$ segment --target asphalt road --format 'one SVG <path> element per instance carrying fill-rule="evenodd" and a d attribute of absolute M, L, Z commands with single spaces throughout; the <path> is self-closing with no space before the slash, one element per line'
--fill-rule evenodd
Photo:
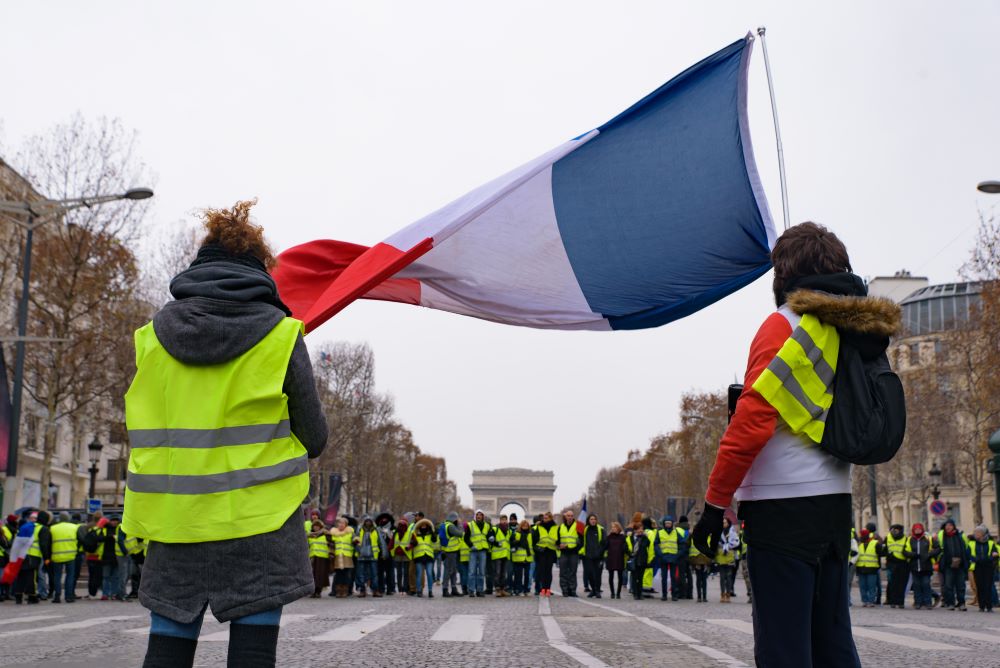
<path fill-rule="evenodd" d="M 742 582 L 737 582 L 737 598 L 730 604 L 719 603 L 717 578 L 710 580 L 710 603 L 646 601 L 551 597 L 469 599 L 392 597 L 338 600 L 326 597 L 299 601 L 285 608 L 278 652 L 279 666 L 310 667 L 345 665 L 394 668 L 409 667 L 539 667 L 676 666 L 686 668 L 753 665 L 750 605 L 746 604 Z M 45 602 L 35 605 L 0 604 L 0 666 L 78 668 L 141 666 L 148 635 L 148 613 L 137 603 L 80 600 L 70 605 Z M 988 668 L 1000 666 L 1000 614 L 984 614 L 974 611 L 862 609 L 855 606 L 852 616 L 858 648 L 865 667 L 933 668 L 938 666 Z M 197 666 L 224 666 L 228 629 L 209 617 L 204 626 L 196 660 Z"/>

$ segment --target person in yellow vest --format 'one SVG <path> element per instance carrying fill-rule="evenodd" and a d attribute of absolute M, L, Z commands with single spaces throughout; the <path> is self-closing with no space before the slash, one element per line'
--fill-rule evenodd
<path fill-rule="evenodd" d="M 469 566 L 471 547 L 465 542 L 464 537 L 459 544 L 459 553 L 458 570 L 462 591 L 462 595 L 466 596 L 470 595 L 469 582 Z"/>
<path fill-rule="evenodd" d="M 43 528 L 43 522 L 48 516 L 44 511 L 22 513 L 22 518 L 19 522 L 18 531 L 13 532 L 15 536 L 25 524 L 31 523 L 32 542 L 24 559 L 13 584 L 12 591 L 16 604 L 22 604 L 26 596 L 28 604 L 39 604 L 39 598 L 37 584 L 38 570 L 43 567 L 45 561 L 40 540 L 40 535 Z"/>
<path fill-rule="evenodd" d="M 559 562 L 559 580 L 560 588 L 564 597 L 576 597 L 579 557 L 580 530 L 575 519 L 575 514 L 572 510 L 568 510 L 563 513 L 563 521 L 558 528 L 558 547 L 560 551 Z"/>
<path fill-rule="evenodd" d="M 559 539 L 559 527 L 554 520 L 552 513 L 547 511 L 543 515 L 541 521 L 534 529 L 534 539 L 537 587 L 540 596 L 551 596 L 552 572 L 553 567 L 559 555 L 558 545 Z"/>
<path fill-rule="evenodd" d="M 103 549 L 101 553 L 102 575 L 102 595 L 101 600 L 123 600 L 124 596 L 121 590 L 120 559 L 124 552 L 119 541 L 120 518 L 116 515 L 109 515 L 102 537 Z"/>
<path fill-rule="evenodd" d="M 316 513 L 316 518 L 311 522 L 310 529 L 307 539 L 315 589 L 310 598 L 320 598 L 324 589 L 328 586 L 332 552 L 329 532 Z"/>
<path fill-rule="evenodd" d="M 734 592 L 735 564 L 737 551 L 739 547 L 739 539 L 738 534 L 728 518 L 724 518 L 720 536 L 717 542 L 717 551 L 714 560 L 718 567 L 720 584 L 720 602 L 726 603 L 731 602 L 731 598 Z"/>
<path fill-rule="evenodd" d="M 907 539 L 904 533 L 904 527 L 900 524 L 891 524 L 889 533 L 884 540 L 884 551 L 886 555 L 885 565 L 888 578 L 886 593 L 886 600 L 891 608 L 905 608 L 905 601 L 906 586 L 909 579 L 910 569 L 909 560 L 905 554 Z"/>
<path fill-rule="evenodd" d="M 448 514 L 441 531 L 442 541 L 441 549 L 444 555 L 444 571 L 442 579 L 442 597 L 458 596 L 459 564 L 461 549 L 464 544 L 464 529 L 458 524 L 459 514 L 453 511 Z"/>
<path fill-rule="evenodd" d="M 862 607 L 872 607 L 876 606 L 877 584 L 884 547 L 866 527 L 859 532 L 858 547 L 858 558 L 856 562 L 856 569 L 862 601 Z"/>
<path fill-rule="evenodd" d="M 53 603 L 60 603 L 62 590 L 65 594 L 65 599 L 67 603 L 75 602 L 75 592 L 73 588 L 75 581 L 75 567 L 78 548 L 77 536 L 78 532 L 78 525 L 72 522 L 69 512 L 62 511 L 59 515 L 58 522 L 50 526 L 52 544 L 53 582 L 52 580 Z"/>
<path fill-rule="evenodd" d="M 399 519 L 390 537 L 390 544 L 395 572 L 395 579 L 398 595 L 403 596 L 409 595 L 410 587 L 409 571 L 411 560 L 411 553 L 409 548 L 410 536 L 410 525 L 405 517 Z"/>
<path fill-rule="evenodd" d="M 511 591 L 513 596 L 527 596 L 530 586 L 529 575 L 533 549 L 533 534 L 530 523 L 524 518 L 513 532 L 510 543 L 512 568 L 513 572 L 513 585 Z"/>
<path fill-rule="evenodd" d="M 410 547 L 412 551 L 417 575 L 416 588 L 418 597 L 423 597 L 423 586 L 426 581 L 427 594 L 428 598 L 433 598 L 433 569 L 436 549 L 439 542 L 437 533 L 432 522 L 424 517 L 416 523 L 411 539 Z"/>
<path fill-rule="evenodd" d="M 588 590 L 587 598 L 602 598 L 601 587 L 601 575 L 606 552 L 604 527 L 600 525 L 596 514 L 589 513 L 581 538 L 581 544 L 578 552 L 583 563 L 583 578 Z"/>
<path fill-rule="evenodd" d="M 1000 556 L 997 544 L 989 535 L 986 526 L 981 524 L 974 528 L 973 539 L 969 541 L 970 563 L 978 596 L 977 602 L 980 612 L 993 612 L 994 576 Z"/>
<path fill-rule="evenodd" d="M 350 597 L 353 580 L 355 547 L 354 542 L 354 531 L 346 517 L 338 517 L 334 527 L 329 531 L 333 550 L 334 588 L 333 595 L 338 598 Z"/>
<path fill-rule="evenodd" d="M 507 584 L 507 570 L 509 565 L 511 531 L 507 515 L 501 514 L 498 519 L 498 525 L 494 527 L 488 538 L 491 550 L 490 555 L 494 574 L 493 579 L 496 597 L 505 597 L 509 595 L 506 590 Z"/>
<path fill-rule="evenodd" d="M 661 600 L 666 601 L 668 597 L 668 576 L 670 581 L 670 598 L 674 601 L 678 601 L 683 595 L 683 584 L 680 579 L 680 561 L 681 551 L 684 547 L 687 534 L 683 529 L 674 526 L 672 515 L 666 515 L 661 520 L 662 527 L 651 534 L 657 561 L 660 569 L 661 583 Z"/>
<path fill-rule="evenodd" d="M 641 600 L 644 596 L 644 580 L 646 571 L 651 571 L 653 561 L 655 557 L 655 548 L 647 533 L 647 527 L 641 521 L 633 525 L 633 533 L 626 538 L 626 551 L 629 561 L 629 586 L 634 599 Z"/>
<path fill-rule="evenodd" d="M 356 584 L 358 591 L 358 597 L 362 598 L 366 597 L 366 588 L 370 588 L 374 597 L 381 597 L 377 582 L 377 563 L 380 555 L 387 550 L 381 534 L 374 525 L 373 519 L 369 516 L 363 516 L 362 525 L 354 537 L 355 551 Z"/>
<path fill-rule="evenodd" d="M 470 550 L 469 573 L 469 597 L 483 597 L 486 583 L 486 557 L 490 549 L 488 537 L 492 530 L 492 526 L 486 519 L 485 513 L 480 509 L 476 509 L 472 522 L 468 522 L 464 539 Z"/>
<path fill-rule="evenodd" d="M 327 442 L 327 429 L 303 336 L 304 328 L 282 301 L 269 271 L 278 263 L 260 228 L 249 219 L 253 201 L 241 201 L 231 208 L 204 211 L 205 236 L 191 265 L 170 281 L 171 300 L 135 336 L 137 373 L 125 397 L 126 424 L 131 446 L 126 483 L 123 526 L 126 534 L 150 540 L 139 600 L 153 615 L 144 667 L 192 665 L 206 607 L 221 622 L 230 622 L 229 664 L 252 667 L 274 665 L 282 606 L 315 591 L 300 506 L 309 489 L 308 458 L 319 456 Z"/>

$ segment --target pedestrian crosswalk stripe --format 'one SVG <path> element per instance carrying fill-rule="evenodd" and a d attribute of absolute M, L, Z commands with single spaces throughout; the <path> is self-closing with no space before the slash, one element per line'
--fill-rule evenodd
<path fill-rule="evenodd" d="M 109 622 L 124 621 L 138 618 L 140 616 L 134 615 L 125 616 L 117 616 L 97 617 L 81 621 L 58 624 L 50 626 L 42 625 L 30 628 L 13 630 L 0 633 L 0 638 L 43 632 L 49 633 L 63 630 L 67 630 L 87 628 L 104 624 Z"/>
<path fill-rule="evenodd" d="M 548 598 L 544 596 L 539 596 L 539 608 L 538 615 L 550 615 L 551 611 L 550 604 Z"/>
<path fill-rule="evenodd" d="M 876 640 L 915 649 L 950 651 L 967 651 L 967 648 L 948 644 L 924 640 L 918 638 L 885 632 L 865 627 L 853 626 L 852 628 L 854 636 L 864 638 Z"/>
<path fill-rule="evenodd" d="M 853 626 L 852 630 L 855 637 L 879 641 L 916 649 L 942 651 L 966 651 L 967 648 L 887 632 L 859 626 Z M 751 623 L 742 620 L 730 619 L 707 619 L 706 622 L 736 630 L 748 634 L 753 635 L 753 627 Z"/>
<path fill-rule="evenodd" d="M 0 620 L 0 625 L 4 625 L 22 623 L 26 623 L 51 619 L 61 618 L 65 615 L 54 614 L 56 615 L 35 615 L 20 617 L 12 619 Z"/>
<path fill-rule="evenodd" d="M 482 642 L 483 632 L 485 621 L 485 615 L 452 615 L 431 637 L 431 641 L 458 642 Z"/>
<path fill-rule="evenodd" d="M 952 629 L 940 627 L 933 627 L 921 624 L 899 623 L 888 624 L 889 627 L 913 630 L 929 633 L 934 633 L 943 634 L 954 637 L 987 642 L 995 644 L 1000 644 L 1000 634 L 995 629 L 993 633 L 985 633 L 960 629 Z"/>
<path fill-rule="evenodd" d="M 199 642 L 228 642 L 229 638 L 229 626 L 227 625 L 224 629 L 210 634 L 199 636 Z M 311 618 L 315 616 L 311 614 L 282 614 L 278 627 L 284 627 L 289 624 Z"/>
<path fill-rule="evenodd" d="M 353 621 L 319 635 L 311 637 L 310 640 L 314 642 L 341 641 L 358 641 L 400 618 L 400 615 L 369 615 L 357 620 Z"/>
<path fill-rule="evenodd" d="M 572 658 L 582 665 L 588 668 L 611 668 L 596 657 L 568 643 L 564 634 L 553 616 L 549 615 L 544 615 L 540 617 L 550 646 Z"/>

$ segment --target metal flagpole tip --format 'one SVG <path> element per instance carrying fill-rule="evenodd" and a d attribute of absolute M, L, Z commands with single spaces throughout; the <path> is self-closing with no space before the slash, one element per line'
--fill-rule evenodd
<path fill-rule="evenodd" d="M 764 26 L 759 26 L 757 30 L 757 34 L 762 37 L 765 35 L 766 31 L 766 27 Z"/>

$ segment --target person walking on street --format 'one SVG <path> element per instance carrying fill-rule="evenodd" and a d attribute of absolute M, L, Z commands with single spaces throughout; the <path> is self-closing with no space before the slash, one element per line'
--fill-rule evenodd
<path fill-rule="evenodd" d="M 678 555 L 676 566 L 681 589 L 680 599 L 692 600 L 694 595 L 693 586 L 694 588 L 692 568 L 690 562 L 690 556 L 698 552 L 691 540 L 691 531 L 688 516 L 681 514 L 676 525 L 679 530 L 683 531 L 683 538 L 678 547 Z"/>
<path fill-rule="evenodd" d="M 937 541 L 940 552 L 939 568 L 943 573 L 943 588 L 942 595 L 944 607 L 950 610 L 966 611 L 966 580 L 970 565 L 968 546 L 962 532 L 958 530 L 953 520 L 949 518 L 945 522 L 937 537 Z"/>
<path fill-rule="evenodd" d="M 311 563 L 315 589 L 311 596 L 313 598 L 320 598 L 324 589 L 328 586 L 331 557 L 331 546 L 329 533 L 316 513 L 315 519 L 312 520 L 308 536 L 309 555 Z"/>
<path fill-rule="evenodd" d="M 470 548 L 469 563 L 469 597 L 484 597 L 486 567 L 486 557 L 490 547 L 487 536 L 492 532 L 492 526 L 486 520 L 485 515 L 482 510 L 476 509 L 473 520 L 469 522 L 466 529 L 464 540 Z"/>
<path fill-rule="evenodd" d="M 877 582 L 881 565 L 881 558 L 884 548 L 866 527 L 859 532 L 858 551 L 858 558 L 856 564 L 856 569 L 863 608 L 874 607 L 877 603 Z"/>
<path fill-rule="evenodd" d="M 720 585 L 720 602 L 729 603 L 734 592 L 735 569 L 736 553 L 739 547 L 739 538 L 735 529 L 731 524 L 729 519 L 724 517 L 718 541 L 715 562 L 718 566 Z"/>
<path fill-rule="evenodd" d="M 66 603 L 71 603 L 75 601 L 75 564 L 78 551 L 78 526 L 72 522 L 68 512 L 62 511 L 59 516 L 59 521 L 50 527 L 52 542 L 52 553 L 51 558 L 54 576 L 52 582 L 53 597 L 52 602 L 58 604 L 64 591 Z"/>
<path fill-rule="evenodd" d="M 906 587 L 910 574 L 910 567 L 909 560 L 905 554 L 905 546 L 908 540 L 904 533 L 904 527 L 900 524 L 893 524 L 890 528 L 890 532 L 885 541 L 886 567 L 888 575 L 888 582 L 886 598 L 890 608 L 905 608 Z"/>
<path fill-rule="evenodd" d="M 646 533 L 644 525 L 640 522 L 634 528 L 632 535 L 626 539 L 626 545 L 630 565 L 630 580 L 631 592 L 634 599 L 640 600 L 644 597 L 643 586 L 645 571 L 650 568 L 654 554 L 653 545 Z"/>
<path fill-rule="evenodd" d="M 397 522 L 391 538 L 391 548 L 393 563 L 395 571 L 395 579 L 399 596 L 409 595 L 410 588 L 409 573 L 411 558 L 411 552 L 409 547 L 410 535 L 409 526 L 406 518 L 401 518 Z"/>
<path fill-rule="evenodd" d="M 338 517 L 334 526 L 329 532 L 333 548 L 334 587 L 331 595 L 337 598 L 346 598 L 350 596 L 353 581 L 355 546 L 354 541 L 354 532 L 346 517 Z"/>
<path fill-rule="evenodd" d="M 559 526 L 555 522 L 551 512 L 545 512 L 541 521 L 535 529 L 536 534 L 534 538 L 536 566 L 536 574 L 538 581 L 539 595 L 544 596 L 551 596 L 552 570 L 556 560 L 559 556 Z"/>
<path fill-rule="evenodd" d="M 534 535 L 530 524 L 527 519 L 523 519 L 513 534 L 511 540 L 511 561 L 513 569 L 513 582 L 512 593 L 516 596 L 527 596 L 530 590 L 529 566 L 532 562 L 534 553 Z"/>
<path fill-rule="evenodd" d="M 416 568 L 416 596 L 423 597 L 423 586 L 426 581 L 427 594 L 428 598 L 433 598 L 433 576 L 434 556 L 439 543 L 437 533 L 432 522 L 424 517 L 416 523 L 410 544 Z"/>
<path fill-rule="evenodd" d="M 383 594 L 389 596 L 395 594 L 395 569 L 392 552 L 392 535 L 394 527 L 394 518 L 390 513 L 382 512 L 375 519 L 375 524 L 385 548 L 380 554 L 377 564 L 378 583 L 379 591 Z"/>
<path fill-rule="evenodd" d="M 590 513 L 581 538 L 582 544 L 578 552 L 583 561 L 583 577 L 589 588 L 588 598 L 602 598 L 601 591 L 601 576 L 602 566 L 605 556 L 604 527 L 599 524 L 597 514 Z"/>
<path fill-rule="evenodd" d="M 609 592 L 612 599 L 620 599 L 620 595 L 623 585 L 623 576 L 627 559 L 626 537 L 619 522 L 613 521 L 609 533 L 605 536 L 602 546 L 602 551 L 606 556 L 606 566 L 608 573 Z"/>
<path fill-rule="evenodd" d="M 987 528 L 983 524 L 975 527 L 973 540 L 969 543 L 971 566 L 973 570 L 978 594 L 978 606 L 980 611 L 989 612 L 993 611 L 994 576 L 998 560 L 1000 556 L 996 542 L 989 537 Z"/>
<path fill-rule="evenodd" d="M 494 527 L 488 537 L 488 542 L 491 547 L 491 560 L 493 571 L 493 579 L 496 597 L 506 597 L 507 569 L 509 564 L 511 531 L 506 514 L 500 514 L 498 526 Z"/>
<path fill-rule="evenodd" d="M 28 604 L 38 604 L 40 600 L 37 587 L 37 575 L 44 562 L 43 554 L 39 540 L 42 524 L 36 521 L 40 513 L 23 513 L 19 523 L 18 530 L 13 532 L 15 538 L 23 525 L 30 522 L 33 537 L 32 542 L 18 572 L 17 576 L 12 585 L 12 591 L 16 604 L 21 605 L 26 598 Z"/>
<path fill-rule="evenodd" d="M 839 405 L 830 361 L 849 343 L 854 351 L 879 360 L 901 323 L 901 309 L 891 301 L 867 297 L 865 281 L 853 273 L 845 245 L 827 228 L 808 222 L 790 227 L 778 238 L 771 253 L 776 310 L 762 323 L 750 347 L 745 383 L 721 442 L 709 481 L 705 507 L 692 536 L 700 551 L 713 557 L 725 510 L 735 498 L 739 503 L 738 517 L 745 521 L 748 565 L 753 596 L 754 656 L 759 665 L 773 667 L 829 666 L 855 668 L 861 665 L 852 634 L 846 582 L 852 513 L 852 466 L 820 446 L 826 413 L 819 406 Z M 787 369 L 795 368 L 811 380 L 804 389 Z"/>
<path fill-rule="evenodd" d="M 914 598 L 914 609 L 931 609 L 933 605 L 931 587 L 931 579 L 934 569 L 933 561 L 940 552 L 931 542 L 925 534 L 923 525 L 919 523 L 914 523 L 911 529 L 911 535 L 907 538 L 903 554 L 908 560 L 913 582 L 912 587 Z"/>
<path fill-rule="evenodd" d="M 206 608 L 221 622 L 230 622 L 228 664 L 252 668 L 274 665 L 282 606 L 315 591 L 300 505 L 309 488 L 308 458 L 320 455 L 329 436 L 300 322 L 291 318 L 268 271 L 277 263 L 260 227 L 250 221 L 251 200 L 226 209 L 204 211 L 205 237 L 191 265 L 170 282 L 171 300 L 135 333 L 137 372 L 124 400 L 131 447 L 125 493 L 123 531 L 150 541 L 139 592 L 140 602 L 151 611 L 151 626 L 144 668 L 192 666 Z M 239 457 L 226 454 L 237 444 Z"/>
<path fill-rule="evenodd" d="M 559 569 L 560 573 L 559 578 L 560 588 L 564 597 L 576 597 L 577 579 L 577 572 L 579 560 L 579 533 L 573 510 L 567 510 L 563 515 L 563 520 L 558 529 Z"/>
<path fill-rule="evenodd" d="M 108 520 L 103 536 L 103 550 L 101 559 L 103 576 L 102 594 L 102 600 L 125 600 L 121 588 L 121 579 L 119 573 L 120 564 L 119 557 L 124 553 L 118 541 L 120 524 L 117 516 L 111 515 Z"/>
<path fill-rule="evenodd" d="M 370 516 L 364 516 L 361 527 L 354 538 L 355 551 L 356 584 L 358 591 L 358 597 L 365 598 L 367 589 L 371 589 L 373 597 L 381 597 L 382 595 L 378 588 L 377 581 L 377 562 L 379 557 L 386 549 L 381 536 Z"/>

